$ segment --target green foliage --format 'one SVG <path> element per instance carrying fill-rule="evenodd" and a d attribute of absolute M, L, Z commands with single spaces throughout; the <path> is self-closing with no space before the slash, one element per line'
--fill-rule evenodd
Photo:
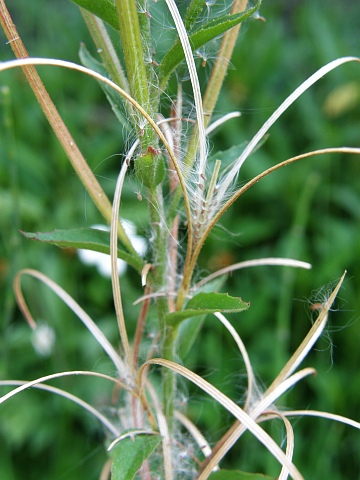
<path fill-rule="evenodd" d="M 357 313 L 360 309 L 356 272 L 360 269 L 360 242 L 358 198 L 360 173 L 357 159 L 334 156 L 310 160 L 275 173 L 255 186 L 224 217 L 201 251 L 197 276 L 241 260 L 266 256 L 295 256 L 313 263 L 312 274 L 275 267 L 261 267 L 231 274 L 226 287 L 230 295 L 251 300 L 251 307 L 235 325 L 247 345 L 254 368 L 263 381 L 269 384 L 307 331 L 314 312 L 307 304 L 322 303 L 331 289 L 331 284 L 311 298 L 311 292 L 349 268 L 348 278 L 330 319 L 335 348 L 331 353 L 326 336 L 310 358 L 319 375 L 283 398 L 284 406 L 296 405 L 342 413 L 358 420 L 356 401 L 360 386 L 352 367 L 359 363 Z M 42 321 L 54 326 L 57 338 L 52 357 L 42 358 L 29 341 L 31 334 L 15 306 L 11 280 L 19 269 L 30 266 L 47 273 L 83 304 L 114 345 L 119 344 L 110 284 L 75 259 L 73 249 L 55 249 L 22 239 L 18 230 L 85 229 L 100 219 L 47 127 L 20 75 L 13 72 L 0 76 L 0 82 L 10 87 L 12 104 L 7 117 L 0 108 L 0 118 L 7 129 L 0 130 L 0 204 L 0 251 L 1 313 L 0 369 L 2 378 L 35 378 L 47 371 L 94 368 L 109 373 L 114 369 L 77 324 L 65 323 L 69 313 L 52 294 L 29 283 L 24 291 L 32 309 Z M 287 94 L 318 67 L 340 55 L 359 54 L 355 34 L 360 11 L 354 2 L 341 3 L 317 1 L 265 3 L 261 9 L 267 23 L 252 23 L 242 35 L 216 109 L 217 114 L 240 108 L 243 117 L 229 122 L 210 139 L 215 146 L 210 161 L 221 160 L 224 169 Z M 29 392 L 0 411 L 1 425 L 0 479 L 97 478 L 107 455 L 101 445 L 104 440 L 96 421 L 47 393 Z M 350 103 L 343 100 L 342 87 L 358 84 L 358 71 L 349 66 L 328 76 L 299 100 L 271 130 L 268 142 L 252 156 L 243 168 L 240 183 L 283 159 L 314 148 L 338 145 L 358 145 L 359 120 L 356 94 Z M 115 121 L 96 83 L 67 71 L 40 67 L 41 76 L 107 194 L 111 197 L 119 168 L 118 154 L 132 127 L 133 116 L 121 110 L 121 100 L 110 90 L 105 92 L 122 125 Z M 176 354 L 191 368 L 240 403 L 246 386 L 243 365 L 230 337 L 209 314 L 205 323 L 202 315 L 181 321 Z M 307 478 L 340 480 L 358 478 L 360 471 L 356 449 L 359 434 L 329 421 L 305 418 L 296 423 L 295 463 Z M 80 16 L 69 2 L 9 2 L 21 35 L 32 55 L 68 58 L 76 61 L 79 42 L 91 43 Z M 187 415 L 200 425 L 213 445 L 232 421 L 219 406 L 200 396 L 199 390 L 186 384 Z M 279 475 L 279 467 L 247 434 L 229 453 L 220 467 L 253 471 L 267 471 L 273 478 Z M 163 219 L 152 218 L 149 228 L 145 201 L 147 193 L 133 174 L 122 198 L 121 216 L 134 220 L 145 236 L 151 237 Z M 63 380 L 61 385 L 112 415 L 116 408 L 108 403 L 113 391 L 106 392 L 93 381 Z M 130 338 L 134 333 L 138 311 L 130 304 L 143 294 L 138 277 L 132 271 L 120 280 Z M 90 10 L 118 31 L 118 21 L 114 2 L 74 2 Z M 188 9 L 187 28 L 211 24 L 214 5 L 203 7 L 195 0 Z M 199 71 L 205 85 L 210 77 L 217 40 L 208 42 L 215 30 L 203 36 L 209 57 L 206 66 Z M 163 1 L 149 7 L 154 28 L 160 30 L 168 22 Z M 89 241 L 95 250 L 108 250 L 109 236 L 104 231 Z M 260 475 L 222 470 L 209 478 L 256 478 Z M 94 56 L 81 47 L 83 62 L 104 73 Z M 170 42 L 160 37 L 155 58 L 161 63 Z M 156 312 L 152 308 L 145 341 L 153 337 Z M 89 245 L 88 237 L 62 240 L 76 247 Z M 282 428 L 266 427 L 280 445 L 284 436 Z M 184 60 L 179 46 L 174 48 L 176 62 Z M 182 83 L 185 98 L 190 94 L 186 78 Z M 2 59 L 13 58 L 8 45 Z M 129 254 L 119 251 L 119 256 L 131 262 Z M 165 117 L 169 114 L 166 104 L 160 108 Z M 179 242 L 183 248 L 183 223 Z M 170 93 L 176 90 L 170 81 Z"/>
<path fill-rule="evenodd" d="M 103 20 L 116 30 L 119 30 L 119 25 L 117 13 L 114 0 L 71 0 L 80 7 L 82 7 Z"/>
<path fill-rule="evenodd" d="M 172 313 L 170 313 L 166 316 L 166 320 L 169 325 L 176 325 L 185 319 L 206 314 L 219 312 L 230 313 L 236 313 L 247 310 L 250 305 L 248 302 L 244 302 L 241 298 L 232 297 L 227 294 L 211 292 L 212 293 L 200 292 L 190 299 L 187 303 L 184 310 Z"/>
<path fill-rule="evenodd" d="M 90 228 L 84 228 L 80 229 L 56 230 L 49 232 L 38 232 L 34 233 L 26 232 L 21 232 L 26 238 L 35 240 L 46 243 L 52 244 L 62 248 L 84 249 L 103 253 L 110 254 L 110 233 L 106 231 Z M 139 263 L 138 259 L 122 249 L 117 250 L 118 257 L 126 262 L 140 272 L 142 271 L 143 264 Z"/>
<path fill-rule="evenodd" d="M 128 437 L 123 439 L 118 442 L 111 452 L 111 456 L 113 459 L 111 474 L 113 480 L 129 480 L 133 479 L 135 475 L 142 465 L 143 463 L 158 446 L 161 442 L 161 437 L 157 435 L 138 434 L 134 431 L 134 435 L 131 435 L 131 431 Z"/>
<path fill-rule="evenodd" d="M 202 26 L 193 33 L 189 33 L 189 40 L 193 51 L 195 51 L 209 42 L 245 20 L 255 13 L 258 9 L 262 1 L 258 1 L 256 5 L 245 12 L 231 15 L 225 15 Z M 179 41 L 176 41 L 173 47 L 165 55 L 160 65 L 160 85 L 165 85 L 169 77 L 174 70 L 185 58 L 183 49 Z"/>
<path fill-rule="evenodd" d="M 194 24 L 205 7 L 204 2 L 203 0 L 191 0 L 191 1 L 186 11 L 186 14 L 184 20 L 184 24 L 187 31 L 190 31 Z"/>

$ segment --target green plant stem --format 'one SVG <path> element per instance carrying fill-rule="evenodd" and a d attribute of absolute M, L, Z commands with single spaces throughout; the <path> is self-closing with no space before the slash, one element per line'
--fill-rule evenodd
<path fill-rule="evenodd" d="M 130 91 L 131 96 L 154 118 L 154 110 L 152 109 L 149 95 L 148 74 L 146 64 L 147 60 L 144 54 L 143 45 L 146 44 L 146 39 L 143 39 L 142 34 L 147 34 L 143 26 L 141 31 L 136 4 L 135 0 L 116 0 L 116 6 L 118 14 L 120 33 Z M 156 148 L 157 143 L 157 139 L 151 126 L 147 123 L 143 126 L 141 122 L 137 122 L 137 133 L 142 145 L 142 151 L 146 152 L 149 146 Z"/>
<path fill-rule="evenodd" d="M 153 78 L 152 69 L 148 50 L 150 42 L 150 36 L 148 19 L 144 13 L 138 13 L 136 1 L 132 0 L 116 0 L 116 6 L 118 14 L 121 38 L 127 74 L 131 95 L 153 119 L 157 108 L 154 101 L 150 99 L 149 84 Z M 153 251 L 154 256 L 153 261 L 154 269 L 152 277 L 152 290 L 156 292 L 161 290 L 165 284 L 166 264 L 166 254 L 168 235 L 164 221 L 165 217 L 161 186 L 148 188 L 150 216 L 155 232 L 154 246 Z M 138 122 L 136 126 L 142 152 L 146 153 L 149 147 L 156 150 L 158 139 L 151 125 L 147 123 Z M 166 299 L 158 299 L 156 306 L 160 328 L 164 333 L 165 316 L 168 311 Z M 142 1 L 141 9 L 145 11 L 145 5 Z M 154 169 L 157 167 L 154 161 Z"/>
<path fill-rule="evenodd" d="M 148 11 L 149 4 L 148 0 L 137 0 L 138 10 L 138 16 L 141 33 L 143 52 L 144 52 L 145 66 L 147 77 L 147 81 L 149 92 L 149 101 L 151 106 L 151 110 L 155 113 L 159 111 L 160 91 L 158 87 L 158 80 L 154 70 L 154 65 L 158 65 L 153 60 L 154 53 L 151 41 L 150 20 L 150 14 Z"/>
<path fill-rule="evenodd" d="M 150 217 L 154 232 L 153 259 L 152 259 L 154 268 L 152 275 L 152 290 L 156 292 L 160 291 L 165 286 L 165 277 L 166 271 L 168 234 L 162 217 L 164 207 L 163 205 L 160 186 L 148 190 L 149 196 L 149 201 Z M 162 298 L 157 301 L 160 326 L 164 328 L 165 316 L 168 312 L 167 304 L 167 300 L 164 302 Z"/>
<path fill-rule="evenodd" d="M 160 291 L 166 285 L 167 259 L 168 244 L 169 240 L 168 233 L 160 214 L 160 209 L 163 210 L 163 205 L 158 203 L 161 187 L 149 191 L 150 199 L 149 197 L 150 215 L 155 232 L 154 247 L 153 251 L 154 255 L 153 261 L 154 267 L 152 276 L 151 287 L 154 292 Z M 161 334 L 161 357 L 174 361 L 174 354 L 175 342 L 174 329 L 166 325 L 166 315 L 168 312 L 168 299 L 165 297 L 157 299 L 156 304 L 157 315 Z M 174 407 L 175 388 L 176 389 L 174 372 L 163 368 L 162 375 L 163 407 L 167 422 L 170 430 L 172 430 Z"/>
<path fill-rule="evenodd" d="M 168 369 L 163 369 L 162 374 L 162 384 L 163 406 L 168 425 L 169 431 L 173 432 L 174 410 L 174 403 L 176 392 L 176 378 L 174 372 Z M 162 357 L 167 360 L 174 361 L 175 359 L 175 349 L 178 329 L 176 327 L 166 326 L 164 334 L 164 338 L 162 348 Z"/>
<path fill-rule="evenodd" d="M 32 90 L 62 147 L 70 161 L 75 171 L 98 209 L 106 221 L 110 224 L 112 207 L 109 200 L 80 151 L 58 112 L 42 82 L 36 70 L 33 66 L 24 66 L 22 69 Z M 14 53 L 17 58 L 29 58 L 28 53 L 19 35 L 3 0 L 0 0 L 0 22 L 2 27 Z M 126 234 L 121 224 L 119 222 L 119 238 L 128 251 L 142 261 L 140 257 L 133 247 Z"/>

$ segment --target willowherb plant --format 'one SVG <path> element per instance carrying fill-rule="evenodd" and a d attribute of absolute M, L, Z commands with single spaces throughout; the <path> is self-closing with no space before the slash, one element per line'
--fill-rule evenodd
<path fill-rule="evenodd" d="M 299 96 L 324 75 L 347 62 L 360 62 L 354 57 L 340 58 L 325 65 L 306 80 L 281 104 L 244 148 L 218 154 L 209 151 L 208 134 L 240 113 L 234 112 L 212 123 L 212 114 L 226 74 L 241 23 L 248 19 L 263 20 L 259 13 L 261 1 L 249 6 L 247 1 L 221 2 L 191 0 L 182 16 L 174 0 L 165 0 L 175 34 L 172 44 L 161 58 L 154 58 L 152 51 L 153 31 L 152 2 L 128 0 L 73 0 L 79 6 L 102 62 L 94 59 L 84 45 L 80 50 L 81 65 L 61 60 L 29 57 L 8 12 L 4 1 L 0 0 L 1 24 L 17 59 L 0 64 L 1 71 L 20 66 L 70 161 L 99 211 L 110 226 L 110 233 L 96 229 L 84 229 L 24 235 L 60 246 L 92 250 L 110 254 L 113 295 L 122 351 L 117 351 L 90 317 L 62 288 L 40 272 L 30 269 L 19 272 L 14 282 L 17 301 L 31 328 L 36 332 L 38 327 L 26 304 L 21 288 L 21 277 L 28 274 L 46 284 L 71 308 L 93 335 L 113 362 L 117 372 L 116 378 L 89 371 L 75 371 L 56 373 L 29 382 L 3 381 L 0 385 L 16 385 L 15 389 L 0 398 L 0 403 L 31 387 L 47 390 L 70 399 L 97 417 L 109 433 L 108 449 L 110 457 L 101 474 L 101 478 L 126 479 L 135 478 L 211 478 L 215 479 L 244 478 L 241 472 L 231 473 L 221 470 L 221 460 L 247 429 L 267 448 L 280 464 L 279 479 L 304 478 L 293 463 L 294 435 L 288 417 L 303 415 L 321 416 L 359 428 L 359 423 L 334 414 L 311 411 L 282 411 L 275 406 L 276 400 L 304 377 L 314 373 L 312 368 L 297 369 L 324 329 L 329 310 L 342 284 L 344 275 L 319 309 L 318 316 L 306 337 L 265 392 L 258 387 L 246 349 L 239 335 L 223 314 L 243 312 L 250 306 L 240 298 L 217 292 L 222 282 L 215 281 L 233 271 L 256 265 L 280 265 L 310 269 L 309 263 L 286 258 L 261 258 L 232 265 L 199 279 L 194 274 L 202 247 L 222 216 L 242 194 L 261 179 L 284 166 L 305 158 L 332 153 L 360 154 L 360 149 L 347 147 L 329 148 L 305 153 L 279 163 L 239 186 L 242 165 L 261 144 L 272 125 Z M 124 155 L 111 204 L 69 133 L 35 70 L 35 65 L 47 65 L 71 69 L 95 78 L 103 89 L 119 121 L 130 125 L 133 142 Z M 240 406 L 206 380 L 182 365 L 177 356 L 180 342 L 188 342 L 190 348 L 205 315 L 214 315 L 231 334 L 245 362 L 248 385 L 245 403 Z M 178 375 L 194 383 L 234 416 L 235 421 L 212 448 L 194 423 L 177 406 L 180 390 L 176 380 Z M 122 392 L 116 421 L 110 420 L 97 409 L 71 394 L 48 385 L 47 380 L 68 375 L 97 376 L 114 383 L 114 392 Z M 134 169 L 142 194 L 148 202 L 150 239 L 147 260 L 139 254 L 122 220 L 120 205 L 123 187 L 129 169 Z M 123 310 L 117 262 L 119 257 L 137 271 L 145 294 L 137 301 L 142 304 L 134 338 L 130 340 Z M 192 92 L 192 105 L 188 105 L 179 80 L 176 95 L 168 109 L 164 101 L 170 78 L 186 64 Z M 285 425 L 287 442 L 285 452 L 262 427 L 261 422 L 279 417 Z M 212 56 L 211 75 L 202 95 L 195 56 L 200 56 L 202 63 Z M 143 337 L 150 308 L 156 311 L 157 324 L 152 343 Z M 118 56 L 109 37 L 109 27 L 118 32 L 123 54 Z M 161 381 L 154 381 L 153 366 L 161 366 Z"/>

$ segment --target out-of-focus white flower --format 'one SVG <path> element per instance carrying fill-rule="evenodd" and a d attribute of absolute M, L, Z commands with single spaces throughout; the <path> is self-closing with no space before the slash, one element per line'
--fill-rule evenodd
<path fill-rule="evenodd" d="M 127 220 L 122 220 L 121 223 L 134 248 L 140 256 L 144 256 L 146 252 L 147 248 L 147 243 L 144 237 L 138 236 L 137 234 L 136 227 L 131 221 Z"/>
<path fill-rule="evenodd" d="M 79 249 L 77 252 L 80 259 L 84 264 L 96 266 L 99 273 L 104 277 L 111 277 L 111 260 L 109 255 L 99 252 L 88 250 Z M 126 220 L 121 222 L 124 229 L 136 251 L 142 256 L 146 253 L 147 246 L 146 240 L 136 234 L 136 226 L 130 221 Z M 118 272 L 119 276 L 123 275 L 127 268 L 127 264 L 124 260 L 118 259 Z M 109 231 L 109 227 L 102 225 L 94 225 L 91 228 L 105 231 Z"/>
<path fill-rule="evenodd" d="M 45 324 L 39 324 L 36 328 L 32 333 L 31 340 L 33 346 L 36 352 L 41 356 L 47 357 L 51 355 L 52 353 L 55 341 L 55 333 L 53 329 L 49 326 Z"/>

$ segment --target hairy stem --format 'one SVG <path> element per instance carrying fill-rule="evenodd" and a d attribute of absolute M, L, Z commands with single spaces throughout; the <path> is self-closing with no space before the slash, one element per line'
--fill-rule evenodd
<path fill-rule="evenodd" d="M 153 252 L 154 257 L 153 259 L 154 267 L 152 275 L 152 290 L 156 292 L 164 289 L 167 283 L 166 275 L 167 273 L 167 256 L 169 237 L 164 220 L 158 212 L 163 211 L 163 205 L 158 204 L 159 194 L 150 190 L 150 197 L 149 202 L 150 210 L 150 214 L 155 233 Z M 156 307 L 161 337 L 161 356 L 169 360 L 174 360 L 174 339 L 173 330 L 166 325 L 166 315 L 169 310 L 167 296 L 159 297 L 156 302 Z M 170 430 L 173 422 L 174 401 L 175 389 L 175 377 L 173 372 L 163 370 L 162 375 L 163 403 L 163 408 Z M 160 190 L 159 186 L 156 190 Z"/>
<path fill-rule="evenodd" d="M 133 0 L 116 0 L 116 6 L 118 14 L 120 33 L 130 91 L 133 98 L 154 118 L 154 112 L 152 108 L 149 95 L 148 74 L 146 66 L 147 60 L 144 55 L 143 44 L 142 34 L 144 33 L 144 26 L 141 30 L 138 15 L 136 2 Z M 140 120 L 136 122 L 137 132 L 141 142 L 143 152 L 145 152 L 149 146 L 156 148 L 157 141 L 152 128 L 147 122 L 144 126 Z"/>

